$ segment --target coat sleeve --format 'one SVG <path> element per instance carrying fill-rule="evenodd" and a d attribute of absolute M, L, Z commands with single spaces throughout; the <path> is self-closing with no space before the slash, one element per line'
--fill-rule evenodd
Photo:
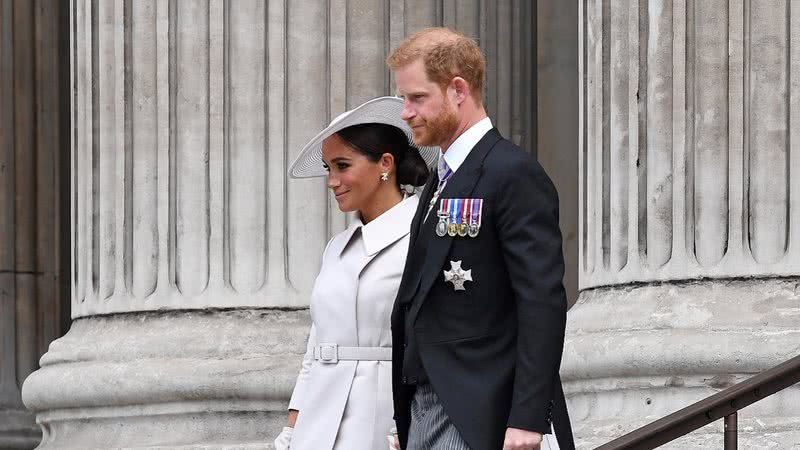
<path fill-rule="evenodd" d="M 495 217 L 498 235 L 514 298 L 518 327 L 517 352 L 512 403 L 506 426 L 544 433 L 550 432 L 551 401 L 563 351 L 567 304 L 563 283 L 564 267 L 561 236 L 558 220 L 558 199 L 554 186 L 538 163 L 527 155 L 519 161 L 505 165 L 506 169 L 501 171 L 495 203 Z"/>
<path fill-rule="evenodd" d="M 290 401 L 288 409 L 292 409 L 300 411 L 303 410 L 303 404 L 309 375 L 314 358 L 314 349 L 316 345 L 316 327 L 312 324 L 310 329 L 306 352 L 304 356 L 301 368 L 298 375 Z"/>
<path fill-rule="evenodd" d="M 312 323 L 307 342 L 307 347 L 303 359 L 302 365 L 298 375 L 290 401 L 288 409 L 302 410 L 305 394 L 307 390 L 306 386 L 308 382 L 311 369 L 314 359 L 314 349 L 317 345 L 316 328 L 312 318 Z M 322 261 L 326 260 L 327 253 L 334 239 L 330 239 L 322 253 Z"/>

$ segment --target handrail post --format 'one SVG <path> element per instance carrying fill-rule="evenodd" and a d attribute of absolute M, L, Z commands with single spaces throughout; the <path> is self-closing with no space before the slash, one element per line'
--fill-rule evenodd
<path fill-rule="evenodd" d="M 738 437 L 737 432 L 738 428 L 737 423 L 738 422 L 737 412 L 732 413 L 724 418 L 724 450 L 737 450 L 738 446 Z"/>

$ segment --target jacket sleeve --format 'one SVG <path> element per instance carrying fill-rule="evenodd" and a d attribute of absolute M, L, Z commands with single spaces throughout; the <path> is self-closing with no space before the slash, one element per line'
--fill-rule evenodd
<path fill-rule="evenodd" d="M 506 426 L 544 433 L 550 432 L 551 401 L 562 355 L 566 320 L 567 302 L 562 280 L 564 271 L 561 235 L 558 220 L 558 199 L 554 186 L 538 163 L 527 155 L 520 161 L 505 165 L 506 169 L 501 171 L 495 203 L 495 217 L 498 235 L 514 298 L 518 325 L 517 353 L 512 403 Z"/>
<path fill-rule="evenodd" d="M 310 371 L 314 358 L 314 349 L 316 345 L 316 328 L 312 322 L 307 343 L 307 349 L 303 359 L 302 365 L 298 375 L 292 395 L 290 400 L 288 409 L 292 409 L 302 411 L 305 394 Z"/>

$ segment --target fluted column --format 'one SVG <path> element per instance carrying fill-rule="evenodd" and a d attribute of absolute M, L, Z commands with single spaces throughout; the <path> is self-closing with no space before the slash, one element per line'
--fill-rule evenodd
<path fill-rule="evenodd" d="M 525 27 L 505 25 L 530 13 L 524 2 L 453 2 L 348 0 L 237 1 L 71 0 L 73 195 L 72 328 L 41 360 L 42 367 L 26 381 L 22 397 L 35 412 L 45 435 L 40 448 L 246 446 L 262 449 L 280 430 L 308 331 L 308 298 L 325 242 L 349 220 L 339 212 L 321 180 L 289 181 L 285 171 L 304 143 L 335 116 L 369 98 L 393 93 L 392 78 L 384 63 L 387 52 L 405 36 L 425 26 L 447 23 L 489 43 L 488 53 L 500 62 L 529 51 Z M 530 109 L 524 105 L 527 88 L 524 59 L 491 69 L 497 97 L 518 99 L 491 103 L 507 133 L 522 141 L 531 137 Z"/>
<path fill-rule="evenodd" d="M 37 361 L 52 340 L 62 335 L 68 325 L 69 305 L 68 273 L 69 253 L 69 187 L 67 182 L 69 146 L 68 127 L 63 115 L 68 108 L 67 83 L 62 82 L 61 73 L 67 66 L 68 57 L 62 57 L 69 47 L 60 41 L 66 34 L 67 24 L 60 15 L 67 10 L 54 2 L 0 0 L 0 449 L 29 449 L 35 447 L 41 437 L 33 415 L 25 410 L 20 393 L 23 380 L 38 367 Z"/>
<path fill-rule="evenodd" d="M 571 311 L 563 372 L 578 437 L 586 448 L 669 413 L 800 353 L 800 300 L 796 281 L 800 271 L 800 152 L 796 152 L 800 129 L 800 54 L 795 43 L 800 37 L 800 12 L 790 0 L 772 2 L 711 0 L 591 2 L 581 3 L 581 17 L 580 293 L 578 305 Z M 795 388 L 740 411 L 740 440 L 746 448 L 785 447 L 800 440 L 800 408 L 794 406 L 800 390 Z M 710 448 L 722 446 L 721 422 L 676 442 L 672 448 Z"/>

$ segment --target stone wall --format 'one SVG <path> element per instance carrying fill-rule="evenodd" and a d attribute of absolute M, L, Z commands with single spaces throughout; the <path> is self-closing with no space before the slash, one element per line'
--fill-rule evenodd
<path fill-rule="evenodd" d="M 800 353 L 800 306 L 797 285 L 800 264 L 799 154 L 793 148 L 800 131 L 800 54 L 794 42 L 800 35 L 800 16 L 790 1 L 769 2 L 684 0 L 672 2 L 649 1 L 583 2 L 580 9 L 581 75 L 580 142 L 579 303 L 571 310 L 563 371 L 579 442 L 587 448 L 667 414 Z M 794 388 L 740 412 L 740 442 L 747 448 L 785 448 L 800 441 L 799 389 Z M 672 448 L 709 448 L 722 446 L 721 422 L 676 442 Z"/>

